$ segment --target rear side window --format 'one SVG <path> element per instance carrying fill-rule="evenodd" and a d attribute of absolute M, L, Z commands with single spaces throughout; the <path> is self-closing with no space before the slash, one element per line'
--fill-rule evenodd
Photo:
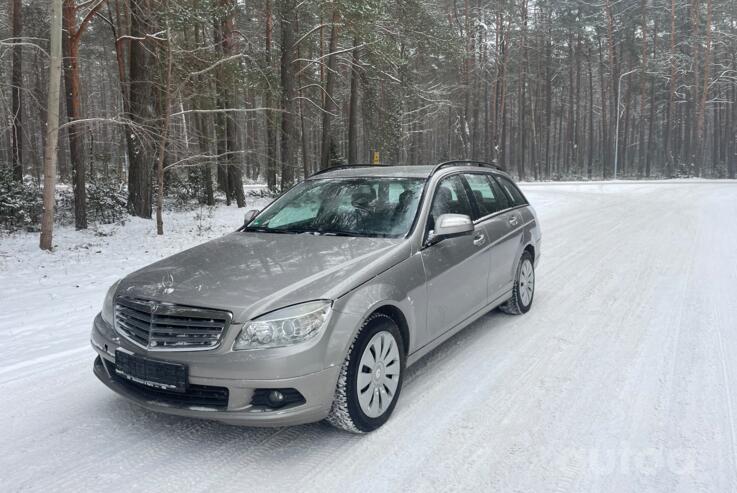
<path fill-rule="evenodd" d="M 478 210 L 478 216 L 473 219 L 486 216 L 507 208 L 507 200 L 504 194 L 488 174 L 468 174 L 464 175 L 473 196 L 473 198 Z"/>
<path fill-rule="evenodd" d="M 500 185 L 504 190 L 508 196 L 510 200 L 512 207 L 522 205 L 526 205 L 527 201 L 514 183 L 509 179 L 503 176 L 498 175 L 494 176 Z"/>

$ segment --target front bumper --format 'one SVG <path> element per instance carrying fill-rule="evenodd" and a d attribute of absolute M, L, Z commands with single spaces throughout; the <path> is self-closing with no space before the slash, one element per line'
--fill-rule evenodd
<path fill-rule="evenodd" d="M 291 377 L 289 367 L 278 357 L 272 360 L 260 357 L 257 361 L 249 360 L 246 352 L 222 354 L 212 353 L 203 361 L 203 351 L 196 354 L 181 352 L 148 352 L 134 346 L 113 332 L 112 328 L 97 315 L 92 331 L 91 344 L 99 355 L 94 364 L 94 373 L 110 389 L 145 408 L 159 412 L 188 417 L 210 419 L 232 424 L 252 426 L 285 426 L 319 421 L 327 416 L 331 408 L 340 367 L 336 364 L 321 370 Z M 114 376 L 115 350 L 120 347 L 151 358 L 186 363 L 189 369 L 189 384 L 227 389 L 227 404 L 222 407 L 176 403 L 160 399 L 155 394 L 136 391 Z M 251 400 L 256 389 L 296 389 L 304 398 L 304 402 L 290 405 L 277 409 L 252 405 Z M 271 373 L 280 377 L 275 379 L 263 378 L 268 372 L 268 364 L 276 365 Z M 218 371 L 218 360 L 222 370 Z"/>

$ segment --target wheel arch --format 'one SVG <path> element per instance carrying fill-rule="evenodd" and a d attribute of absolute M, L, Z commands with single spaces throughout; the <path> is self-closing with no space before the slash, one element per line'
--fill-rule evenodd
<path fill-rule="evenodd" d="M 407 319 L 403 312 L 398 306 L 390 304 L 383 304 L 375 308 L 366 318 L 367 319 L 377 312 L 385 315 L 392 319 L 398 326 L 402 340 L 402 345 L 405 351 L 405 355 L 409 355 L 410 343 L 410 333 Z"/>
<path fill-rule="evenodd" d="M 351 343 L 369 318 L 376 313 L 380 313 L 392 319 L 397 325 L 403 340 L 402 344 L 406 355 L 410 354 L 426 323 L 425 305 L 426 301 L 424 270 L 420 256 L 414 256 L 406 261 L 400 263 L 371 281 L 361 286 L 335 301 L 334 309 L 344 317 L 344 322 L 334 328 L 338 337 L 334 337 L 327 364 L 334 364 L 343 358 Z"/>
<path fill-rule="evenodd" d="M 532 255 L 533 265 L 534 265 L 536 254 L 534 245 L 531 243 L 529 243 L 524 247 L 523 252 L 528 252 Z"/>

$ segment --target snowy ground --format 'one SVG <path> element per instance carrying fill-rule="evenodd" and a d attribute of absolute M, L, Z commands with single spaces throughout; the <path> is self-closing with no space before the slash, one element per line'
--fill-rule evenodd
<path fill-rule="evenodd" d="M 388 425 L 368 436 L 352 436 L 319 424 L 283 429 L 250 429 L 160 415 L 139 408 L 108 391 L 91 373 L 93 354 L 87 343 L 90 324 L 110 283 L 135 268 L 238 227 L 243 211 L 222 208 L 200 221 L 191 213 L 166 216 L 167 236 L 157 239 L 151 222 L 134 220 L 123 227 L 105 229 L 111 236 L 61 230 L 54 254 L 39 253 L 35 234 L 0 238 L 0 491 L 266 491 L 439 491 L 454 490 L 553 491 L 737 491 L 737 182 L 685 182 L 590 184 L 531 184 L 523 187 L 540 214 L 544 237 L 535 303 L 530 313 L 519 318 L 491 312 L 409 369 L 401 399 Z"/>

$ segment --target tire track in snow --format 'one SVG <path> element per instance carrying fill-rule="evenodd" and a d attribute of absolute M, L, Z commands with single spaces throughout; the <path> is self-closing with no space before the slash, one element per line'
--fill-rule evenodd
<path fill-rule="evenodd" d="M 734 304 L 733 293 L 729 293 L 725 296 L 725 292 L 720 292 L 717 300 L 712 299 L 713 316 L 715 320 L 715 330 L 720 358 L 720 364 L 724 387 L 725 403 L 727 412 L 731 453 L 730 458 L 732 465 L 731 469 L 733 474 L 731 488 L 737 488 L 737 431 L 736 426 L 737 416 L 734 410 L 733 386 L 731 377 L 730 359 L 726 347 L 723 327 L 735 327 L 737 322 L 737 316 L 728 321 L 723 306 L 729 306 L 730 301 Z M 728 260 L 720 264 L 726 271 L 726 275 L 730 275 L 730 284 L 737 287 L 737 258 L 729 262 L 730 257 L 735 257 L 734 246 L 724 239 L 722 235 L 717 233 L 722 225 L 727 223 L 737 215 L 737 200 L 733 200 L 731 210 L 724 207 L 716 209 L 722 217 L 712 218 L 716 226 L 709 229 L 708 245 L 718 250 L 714 255 L 719 258 Z M 719 272 L 710 272 L 710 276 L 716 276 Z"/>
<path fill-rule="evenodd" d="M 7 381 L 5 376 L 15 373 L 22 373 L 16 378 L 23 378 L 35 376 L 40 372 L 47 371 L 51 371 L 51 366 L 57 362 L 69 362 L 69 358 L 72 357 L 76 360 L 81 359 L 83 354 L 89 356 L 91 348 L 87 346 L 84 346 L 34 358 L 35 359 L 27 360 L 6 366 L 0 366 L 0 383 Z"/>
<path fill-rule="evenodd" d="M 728 414 L 728 421 L 730 432 L 731 457 L 733 474 L 737 476 L 737 434 L 735 428 L 735 416 L 731 389 L 732 387 L 729 375 L 729 365 L 722 333 L 718 323 L 716 331 L 718 336 L 719 350 L 721 356 L 720 361 L 725 389 L 725 397 Z"/>

